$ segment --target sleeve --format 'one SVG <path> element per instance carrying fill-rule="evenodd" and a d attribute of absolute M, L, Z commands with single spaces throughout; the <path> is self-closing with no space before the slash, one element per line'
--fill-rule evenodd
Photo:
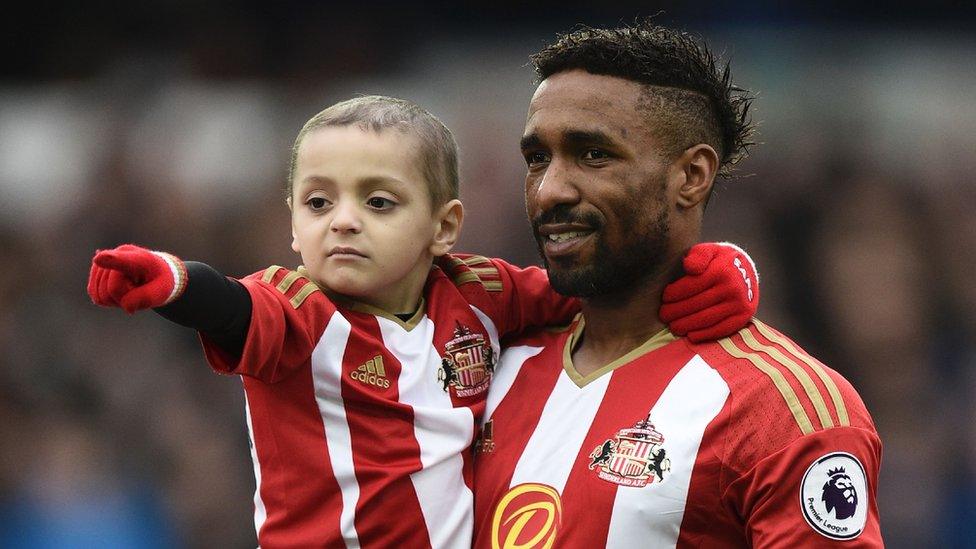
<path fill-rule="evenodd" d="M 298 273 L 278 266 L 274 266 L 239 281 L 247 291 L 252 304 L 251 320 L 240 356 L 236 357 L 228 352 L 203 331 L 200 335 L 206 357 L 213 369 L 220 373 L 249 376 L 267 383 L 276 383 L 306 363 L 336 308 L 310 280 Z"/>
<path fill-rule="evenodd" d="M 171 321 L 207 334 L 212 341 L 234 356 L 240 356 L 246 337 L 251 315 L 251 301 L 248 292 L 239 281 L 226 277 L 207 264 L 187 260 L 185 264 L 188 280 L 184 294 L 168 305 L 154 309 L 158 314 Z"/>
<path fill-rule="evenodd" d="M 569 324 L 581 308 L 578 299 L 560 295 L 551 288 L 546 270 L 536 267 L 518 268 L 496 257 L 491 259 L 474 255 L 451 255 L 441 260 L 440 264 L 473 305 L 477 306 L 483 301 L 488 301 L 486 313 L 496 325 L 501 338 L 514 336 L 534 328 Z"/>
<path fill-rule="evenodd" d="M 839 547 L 864 548 L 883 547 L 880 529 L 876 493 L 881 457 L 881 442 L 875 431 L 857 427 L 836 427 L 800 437 L 782 449 L 762 459 L 752 468 L 729 485 L 724 495 L 744 518 L 747 536 L 752 547 L 762 548 L 781 547 Z"/>

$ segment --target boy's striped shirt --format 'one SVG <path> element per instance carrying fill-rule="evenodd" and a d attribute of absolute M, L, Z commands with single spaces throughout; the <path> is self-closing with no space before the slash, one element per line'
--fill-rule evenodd
<path fill-rule="evenodd" d="M 503 337 L 530 327 L 569 321 L 579 305 L 551 291 L 545 272 L 537 268 L 519 269 L 499 260 L 448 255 L 430 274 L 419 311 L 406 321 L 365 305 L 329 298 L 304 273 L 274 266 L 241 280 L 252 299 L 252 318 L 241 358 L 231 357 L 204 337 L 206 357 L 218 372 L 242 375 L 255 476 L 255 525 L 259 543 L 266 547 L 470 547 L 473 528 L 472 459 L 470 451 Z"/>

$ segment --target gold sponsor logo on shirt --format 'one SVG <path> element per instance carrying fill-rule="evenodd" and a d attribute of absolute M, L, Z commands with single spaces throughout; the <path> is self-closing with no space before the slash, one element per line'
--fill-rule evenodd
<path fill-rule="evenodd" d="M 511 487 L 498 502 L 493 516 L 491 537 L 493 549 L 549 549 L 553 546 L 561 521 L 562 509 L 560 496 L 557 490 L 548 485 L 535 483 L 526 483 Z"/>
<path fill-rule="evenodd" d="M 349 374 L 352 379 L 364 384 L 371 385 L 385 389 L 390 387 L 390 381 L 386 378 L 386 374 L 382 356 L 379 355 L 367 361 Z"/>

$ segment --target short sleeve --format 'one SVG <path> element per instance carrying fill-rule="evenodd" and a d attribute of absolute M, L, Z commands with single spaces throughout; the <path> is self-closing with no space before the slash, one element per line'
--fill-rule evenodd
<path fill-rule="evenodd" d="M 855 427 L 836 427 L 800 437 L 782 449 L 761 460 L 752 468 L 730 484 L 725 494 L 727 500 L 744 519 L 747 537 L 753 547 L 883 547 L 880 529 L 876 493 L 881 457 L 881 441 L 873 430 Z"/>
<path fill-rule="evenodd" d="M 519 268 L 497 258 L 491 259 L 474 255 L 450 255 L 438 261 L 440 265 L 472 304 L 484 309 L 498 328 L 501 338 L 516 336 L 534 328 L 569 324 L 581 308 L 578 299 L 560 295 L 551 288 L 546 270 L 536 267 Z"/>
<path fill-rule="evenodd" d="M 212 368 L 219 373 L 244 375 L 269 383 L 277 382 L 306 363 L 335 310 L 335 306 L 311 281 L 296 271 L 291 271 L 282 267 L 274 266 L 240 280 L 251 297 L 252 313 L 241 358 L 231 356 L 201 333 L 201 339 L 206 357 Z"/>

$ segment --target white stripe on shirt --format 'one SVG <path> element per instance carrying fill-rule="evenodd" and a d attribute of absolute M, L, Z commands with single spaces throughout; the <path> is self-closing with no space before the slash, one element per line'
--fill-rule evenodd
<path fill-rule="evenodd" d="M 341 391 L 342 360 L 351 329 L 350 322 L 337 311 L 331 318 L 311 357 L 312 372 L 315 396 L 323 422 L 328 451 L 333 471 L 341 492 L 343 506 L 340 516 L 340 530 L 347 547 L 351 549 L 361 547 L 355 527 L 355 511 L 361 491 L 355 474 L 350 432 Z"/>
<path fill-rule="evenodd" d="M 473 492 L 464 484 L 462 452 L 466 451 L 474 437 L 474 417 L 468 407 L 454 407 L 450 394 L 444 390 L 437 378 L 437 372 L 441 365 L 436 351 L 433 347 L 434 323 L 425 315 L 412 330 L 408 331 L 395 322 L 381 317 L 377 317 L 384 344 L 389 352 L 399 361 L 402 367 L 397 383 L 400 402 L 411 406 L 414 413 L 414 435 L 419 446 L 422 469 L 412 474 L 411 478 L 426 525 L 432 548 L 470 548 L 473 529 Z M 457 497 L 443 497 L 447 493 Z"/>
<path fill-rule="evenodd" d="M 663 447 L 670 462 L 670 471 L 662 482 L 638 488 L 621 486 L 617 490 L 607 538 L 607 547 L 622 547 L 636 545 L 659 547 L 675 547 L 680 530 L 692 473 L 705 429 L 721 410 L 729 394 L 729 387 L 718 373 L 696 355 L 675 375 L 651 410 L 651 423 L 664 437 Z"/>
<path fill-rule="evenodd" d="M 538 423 L 515 468 L 510 485 L 514 486 L 527 482 L 544 483 L 562 493 L 566 482 L 576 460 L 579 449 L 600 406 L 612 375 L 603 375 L 580 389 L 563 370 L 550 394 Z M 546 459 L 538 458 L 546 455 Z"/>

